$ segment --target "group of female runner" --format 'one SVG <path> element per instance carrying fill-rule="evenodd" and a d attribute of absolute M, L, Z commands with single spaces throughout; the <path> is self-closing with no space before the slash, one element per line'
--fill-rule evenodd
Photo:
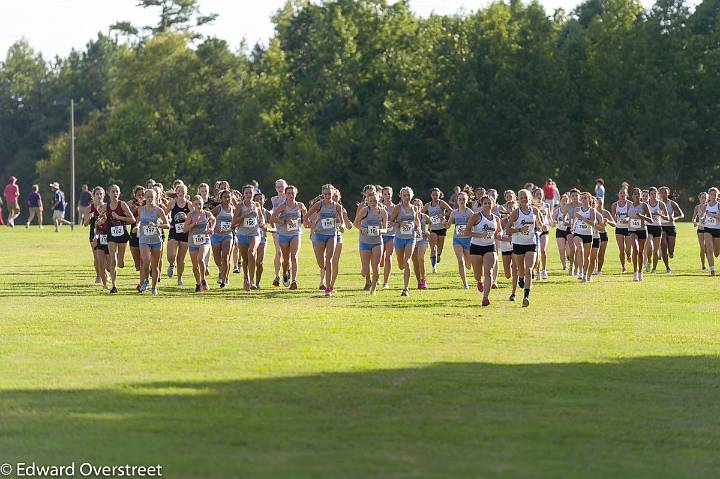
<path fill-rule="evenodd" d="M 583 282 L 593 282 L 593 276 L 602 274 L 608 240 L 608 226 L 614 227 L 622 273 L 632 264 L 634 281 L 643 281 L 643 272 L 654 271 L 661 257 L 668 273 L 674 253 L 676 232 L 675 222 L 685 216 L 667 187 L 644 190 L 623 184 L 609 209 L 591 194 L 574 189 L 560 196 L 558 204 L 545 201 L 543 189 L 531 185 L 518 191 L 504 191 L 502 204 L 495 189 L 478 188 L 457 193 L 450 207 L 437 187 L 431 190 L 426 204 L 407 186 L 399 190 L 397 205 L 392 187 L 366 185 L 356 209 L 354 221 L 350 221 L 339 190 L 328 183 L 308 205 L 297 200 L 298 189 L 280 178 L 275 184 L 275 195 L 270 198 L 272 209 L 265 209 L 265 196 L 252 183 L 234 191 L 226 181 L 215 182 L 214 189 L 202 182 L 192 197 L 183 181 L 176 179 L 170 192 L 150 179 L 145 186 L 136 186 L 128 203 L 120 199 L 120 188 L 113 184 L 106 193 L 102 186 L 93 189 L 93 200 L 85 216 L 85 224 L 91 227 L 90 242 L 95 264 L 96 282 L 117 293 L 117 268 L 123 268 L 127 243 L 139 278 L 137 291 L 158 294 L 163 259 L 167 259 L 167 278 L 175 277 L 179 286 L 184 284 L 186 255 L 190 255 L 196 292 L 207 291 L 211 258 L 218 270 L 217 283 L 221 289 L 230 285 L 230 272 L 243 273 L 243 287 L 248 291 L 260 288 L 268 234 L 275 245 L 273 285 L 297 289 L 298 259 L 303 231 L 308 229 L 320 274 L 320 288 L 327 297 L 333 295 L 338 273 L 345 229 L 359 229 L 359 253 L 366 290 L 375 295 L 380 285 L 387 290 L 394 257 L 403 277 L 402 296 L 409 296 L 411 274 L 415 275 L 418 290 L 427 289 L 425 256 L 429 249 L 431 272 L 437 272 L 451 225 L 453 250 L 462 287 L 469 290 L 467 274 L 470 270 L 487 307 L 491 290 L 496 288 L 500 266 L 511 283 L 510 301 L 515 301 L 518 288 L 523 290 L 523 306 L 529 306 L 533 282 L 547 279 L 547 246 L 550 228 L 554 227 L 562 268 Z M 692 220 L 697 224 L 703 270 L 707 261 L 711 274 L 715 275 L 714 258 L 720 254 L 720 212 L 716 187 L 699 196 L 700 203 L 695 209 Z"/>

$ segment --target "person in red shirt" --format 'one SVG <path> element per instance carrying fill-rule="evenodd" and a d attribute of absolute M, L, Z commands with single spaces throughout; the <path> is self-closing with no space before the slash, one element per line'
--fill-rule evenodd
<path fill-rule="evenodd" d="M 20 195 L 19 188 L 17 184 L 17 180 L 15 176 L 10 176 L 10 182 L 5 187 L 4 191 L 5 201 L 8 212 L 8 218 L 7 222 L 8 226 L 13 227 L 15 219 L 20 215 L 19 196 Z"/>
<path fill-rule="evenodd" d="M 552 179 L 548 178 L 545 183 L 543 187 L 544 196 L 546 202 L 550 204 L 551 210 L 559 201 L 559 191 L 555 183 Z"/>

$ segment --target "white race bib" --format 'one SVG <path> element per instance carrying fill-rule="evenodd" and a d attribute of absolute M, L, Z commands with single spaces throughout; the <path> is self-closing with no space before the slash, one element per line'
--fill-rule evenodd
<path fill-rule="evenodd" d="M 289 220 L 286 225 L 287 232 L 288 231 L 298 231 L 299 229 L 299 224 L 297 220 Z"/>
<path fill-rule="evenodd" d="M 144 236 L 152 236 L 157 234 L 157 229 L 155 226 L 151 225 L 144 225 L 143 228 L 143 232 Z"/>
<path fill-rule="evenodd" d="M 107 245 L 108 243 L 108 235 L 100 234 L 102 235 L 98 235 L 98 239 L 100 244 L 103 245 Z"/>
<path fill-rule="evenodd" d="M 641 219 L 633 218 L 631 218 L 629 222 L 631 228 L 639 229 L 642 227 L 642 223 Z"/>
<path fill-rule="evenodd" d="M 400 233 L 404 235 L 408 235 L 413 233 L 414 229 L 414 223 L 407 223 L 407 224 L 400 226 Z"/>
<path fill-rule="evenodd" d="M 368 232 L 368 236 L 379 236 L 379 226 L 368 226 L 367 228 Z"/>
<path fill-rule="evenodd" d="M 394 235 L 394 227 L 392 226 L 388 226 L 387 229 L 387 235 L 390 236 Z"/>
<path fill-rule="evenodd" d="M 456 231 L 457 235 L 462 236 L 465 234 L 466 229 L 466 225 L 456 225 Z"/>
<path fill-rule="evenodd" d="M 195 245 L 199 245 L 206 244 L 207 242 L 208 236 L 205 234 L 196 234 L 194 235 L 193 236 L 193 242 Z"/>
<path fill-rule="evenodd" d="M 111 235 L 114 237 L 122 237 L 125 232 L 125 230 L 123 226 L 112 226 L 110 232 L 111 230 Z"/>
<path fill-rule="evenodd" d="M 219 227 L 219 231 L 222 232 L 229 232 L 231 229 L 231 222 L 223 221 L 221 221 Z"/>
<path fill-rule="evenodd" d="M 333 218 L 322 218 L 321 221 L 321 228 L 324 229 L 334 229 L 335 227 L 335 219 Z"/>
<path fill-rule="evenodd" d="M 483 238 L 486 239 L 490 239 L 494 237 L 495 235 L 495 231 L 493 230 L 486 230 L 488 231 L 483 231 Z"/>
<path fill-rule="evenodd" d="M 717 225 L 717 221 L 716 218 L 707 216 L 706 219 L 706 224 L 709 226 L 715 227 Z"/>
<path fill-rule="evenodd" d="M 433 225 L 437 225 L 441 224 L 443 219 L 442 216 L 438 215 L 435 215 L 430 218 L 431 220 L 431 224 Z"/>
<path fill-rule="evenodd" d="M 257 226 L 257 218 L 255 217 L 245 217 L 243 223 L 244 227 L 249 228 L 251 228 Z"/>
<path fill-rule="evenodd" d="M 182 234 L 184 231 L 184 223 L 177 223 L 174 225 L 175 231 L 178 234 Z"/>

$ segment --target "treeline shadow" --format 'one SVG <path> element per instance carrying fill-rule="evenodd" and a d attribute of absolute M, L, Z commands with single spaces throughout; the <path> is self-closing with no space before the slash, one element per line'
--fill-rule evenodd
<path fill-rule="evenodd" d="M 141 382 L 106 389 L 76 390 L 17 390 L 0 392 L 0 462 L 20 460 L 54 464 L 85 460 L 111 464 L 162 464 L 167 477 L 335 478 L 340 477 L 474 477 L 641 478 L 716 477 L 720 468 L 720 358 L 713 356 L 687 357 L 645 357 L 606 363 L 529 364 L 443 363 L 414 368 L 376 370 L 254 380 Z"/>

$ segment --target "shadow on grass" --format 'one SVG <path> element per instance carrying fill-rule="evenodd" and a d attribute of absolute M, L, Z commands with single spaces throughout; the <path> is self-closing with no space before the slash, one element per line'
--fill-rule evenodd
<path fill-rule="evenodd" d="M 107 463 L 161 463 L 168 477 L 561 477 L 669 477 L 716 477 L 720 462 L 717 446 L 720 442 L 720 359 L 716 357 L 647 357 L 606 363 L 530 364 L 442 363 L 416 368 L 328 374 L 259 380 L 135 383 L 111 389 L 83 390 L 23 390 L 0 392 L 0 448 L 3 462 L 21 460 L 54 464 L 83 459 Z"/>

